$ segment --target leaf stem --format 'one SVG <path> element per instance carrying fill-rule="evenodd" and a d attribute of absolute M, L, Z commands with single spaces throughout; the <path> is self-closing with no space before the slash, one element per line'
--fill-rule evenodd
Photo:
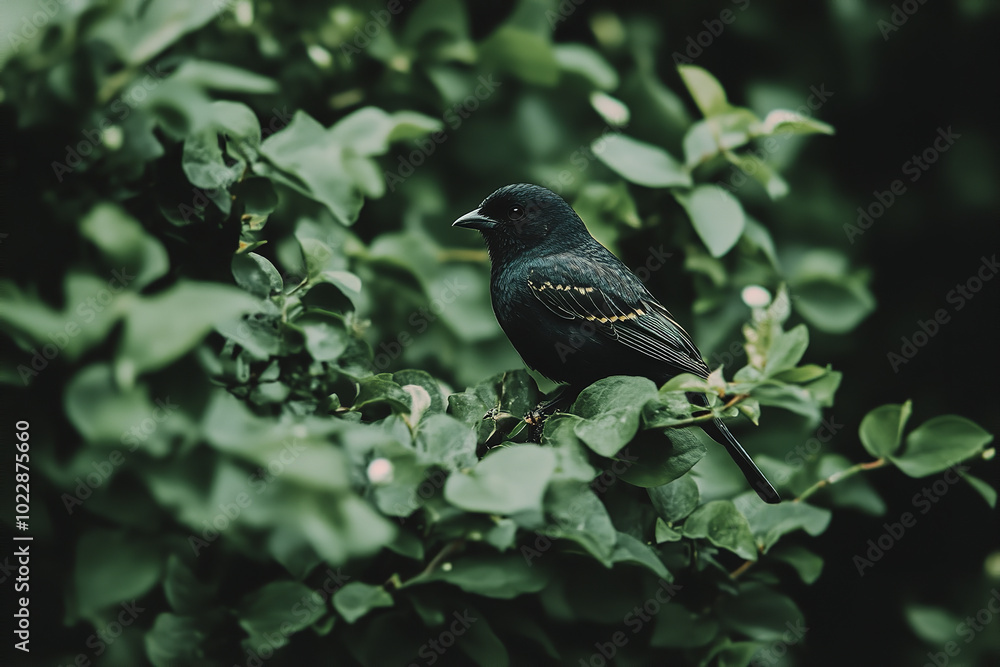
<path fill-rule="evenodd" d="M 714 410 L 710 410 L 704 414 L 687 419 L 670 425 L 668 428 L 681 428 L 709 421 L 717 417 Z M 749 394 L 737 394 L 730 397 L 728 401 L 722 406 L 721 410 L 725 410 L 736 405 L 749 398 Z"/>
<path fill-rule="evenodd" d="M 429 576 L 449 557 L 464 546 L 465 542 L 465 538 L 460 538 L 454 540 L 443 547 L 421 572 L 413 577 L 402 583 L 394 582 L 390 579 L 389 583 L 393 583 L 398 589 L 409 585 L 421 579 Z"/>
<path fill-rule="evenodd" d="M 819 480 L 791 501 L 795 503 L 801 502 L 822 488 L 832 485 L 863 471 L 873 470 L 890 464 L 887 458 L 882 457 L 872 461 L 856 464 L 846 469 L 834 473 L 826 478 Z M 747 560 L 729 574 L 731 579 L 736 579 L 751 567 L 756 561 Z"/>
<path fill-rule="evenodd" d="M 820 489 L 836 483 L 863 471 L 871 470 L 888 465 L 888 460 L 884 458 L 880 458 L 873 461 L 865 463 L 858 463 L 844 470 L 835 473 L 824 479 L 820 480 L 801 493 L 793 502 L 799 502 L 807 498 Z"/>

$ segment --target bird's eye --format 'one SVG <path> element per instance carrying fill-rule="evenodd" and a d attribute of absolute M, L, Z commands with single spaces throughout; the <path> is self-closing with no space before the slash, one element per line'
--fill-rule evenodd
<path fill-rule="evenodd" d="M 515 221 L 520 220 L 524 217 L 525 213 L 524 209 L 520 206 L 515 205 L 510 208 L 508 212 L 508 219 Z"/>

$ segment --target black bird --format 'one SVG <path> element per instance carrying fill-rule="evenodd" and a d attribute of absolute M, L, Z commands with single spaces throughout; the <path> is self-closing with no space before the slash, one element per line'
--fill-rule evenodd
<path fill-rule="evenodd" d="M 526 364 L 552 380 L 565 383 L 577 391 L 602 378 L 614 375 L 645 376 L 659 385 L 684 371 L 707 379 L 710 371 L 689 335 L 622 262 L 591 236 L 582 220 L 561 196 L 541 186 L 517 183 L 499 189 L 486 198 L 478 208 L 457 219 L 452 226 L 476 229 L 484 236 L 491 261 L 491 299 L 498 322 Z M 725 447 L 758 495 L 767 503 L 781 502 L 778 494 L 720 418 L 702 426 L 708 434 Z M 707 397 L 697 394 L 703 404 L 707 407 Z"/>

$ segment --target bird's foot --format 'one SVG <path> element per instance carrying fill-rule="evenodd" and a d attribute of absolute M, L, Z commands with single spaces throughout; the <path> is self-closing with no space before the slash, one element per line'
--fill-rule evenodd
<path fill-rule="evenodd" d="M 569 406 L 575 398 L 575 393 L 567 391 L 565 387 L 559 390 L 556 395 L 539 403 L 524 415 L 523 420 L 531 430 L 529 437 L 530 441 L 535 442 L 540 441 L 544 423 L 551 415 Z"/>

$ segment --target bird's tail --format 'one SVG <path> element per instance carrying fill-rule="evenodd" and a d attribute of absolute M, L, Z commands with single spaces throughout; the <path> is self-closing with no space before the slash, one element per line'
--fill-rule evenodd
<path fill-rule="evenodd" d="M 774 504 L 780 502 L 780 497 L 764 475 L 758 468 L 746 451 L 730 432 L 721 419 L 716 418 L 711 422 L 705 422 L 702 427 L 711 437 L 724 446 L 738 466 L 751 486 L 764 502 Z"/>

